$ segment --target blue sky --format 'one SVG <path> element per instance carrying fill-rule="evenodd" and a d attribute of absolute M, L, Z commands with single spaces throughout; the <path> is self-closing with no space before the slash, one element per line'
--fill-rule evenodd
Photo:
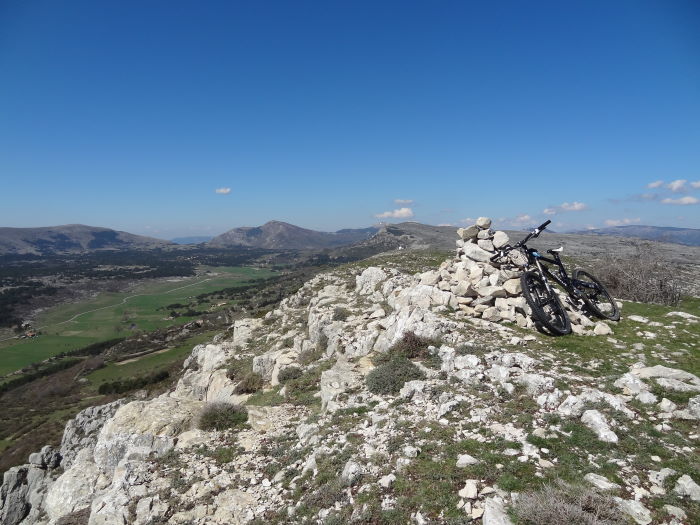
<path fill-rule="evenodd" d="M 611 224 L 644 224 L 700 228 L 700 4 L 694 1 L 534 2 L 399 1 L 135 2 L 6 0 L 0 4 L 0 126 L 1 226 L 32 226 L 82 223 L 165 237 L 219 233 L 233 227 L 280 220 L 319 230 L 366 226 L 381 220 L 460 225 L 479 215 L 492 216 L 501 227 L 532 226 L 550 217 L 559 231 Z"/>

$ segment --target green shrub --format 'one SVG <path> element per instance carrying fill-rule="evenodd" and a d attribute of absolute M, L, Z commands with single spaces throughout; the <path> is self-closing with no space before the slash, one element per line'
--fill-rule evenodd
<path fill-rule="evenodd" d="M 247 410 L 241 406 L 228 403 L 218 402 L 207 404 L 199 415 L 198 428 L 205 430 L 222 430 L 240 428 L 244 426 L 247 421 Z"/>
<path fill-rule="evenodd" d="M 253 364 L 253 357 L 241 359 L 233 359 L 229 360 L 226 374 L 229 379 L 233 380 L 237 380 L 252 372 Z"/>
<path fill-rule="evenodd" d="M 392 345 L 386 353 L 379 355 L 373 359 L 375 364 L 379 364 L 390 361 L 396 358 L 401 357 L 408 359 L 427 359 L 432 357 L 429 346 L 440 346 L 441 342 L 436 340 L 418 336 L 412 331 L 408 331 L 403 334 L 402 338 Z"/>
<path fill-rule="evenodd" d="M 378 366 L 367 375 L 366 381 L 368 390 L 373 393 L 378 394 L 397 394 L 403 386 L 405 382 L 413 380 L 423 379 L 426 375 L 414 364 L 404 357 L 394 357 L 393 359 Z"/>
<path fill-rule="evenodd" d="M 290 380 L 299 378 L 302 374 L 302 370 L 299 367 L 293 366 L 284 369 L 279 372 L 278 376 L 278 380 L 280 383 L 284 383 Z"/>
<path fill-rule="evenodd" d="M 346 321 L 351 314 L 351 313 L 348 309 L 341 307 L 335 307 L 332 319 L 334 321 Z"/>
<path fill-rule="evenodd" d="M 246 374 L 236 386 L 234 390 L 235 393 L 238 394 L 255 393 L 262 389 L 263 385 L 263 379 L 261 375 L 254 372 L 250 372 Z"/>

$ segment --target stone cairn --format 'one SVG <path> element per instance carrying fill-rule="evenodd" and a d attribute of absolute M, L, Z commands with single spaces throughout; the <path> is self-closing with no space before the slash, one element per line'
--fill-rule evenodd
<path fill-rule="evenodd" d="M 491 262 L 491 258 L 496 254 L 497 250 L 509 243 L 509 237 L 505 232 L 491 230 L 491 218 L 479 217 L 474 225 L 458 229 L 457 255 L 454 260 L 444 262 L 436 272 L 427 272 L 421 275 L 421 284 L 430 284 L 444 290 L 450 290 L 456 297 L 457 307 L 467 315 L 493 322 L 514 323 L 521 327 L 528 328 L 534 327 L 531 310 L 522 294 L 521 281 L 522 269 L 508 261 Z M 563 292 L 557 291 L 571 321 L 573 333 L 584 335 L 607 335 L 613 333 L 608 324 L 594 321 L 567 303 Z"/>

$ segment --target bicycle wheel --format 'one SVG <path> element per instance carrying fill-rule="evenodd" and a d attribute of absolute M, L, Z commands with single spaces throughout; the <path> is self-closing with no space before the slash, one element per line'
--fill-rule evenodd
<path fill-rule="evenodd" d="M 573 285 L 575 289 L 579 291 L 583 300 L 590 311 L 596 316 L 602 319 L 606 319 L 616 321 L 620 320 L 620 311 L 615 301 L 600 281 L 589 273 L 581 269 L 575 269 L 573 273 Z"/>
<path fill-rule="evenodd" d="M 538 322 L 554 335 L 566 335 L 572 332 L 570 321 L 559 298 L 555 292 L 550 292 L 547 288 L 541 276 L 532 271 L 522 274 L 521 281 L 523 294 L 532 311 L 533 315 Z"/>

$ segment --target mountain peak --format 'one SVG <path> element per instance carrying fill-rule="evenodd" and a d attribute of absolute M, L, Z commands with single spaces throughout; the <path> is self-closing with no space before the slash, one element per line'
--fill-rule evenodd
<path fill-rule="evenodd" d="M 376 232 L 377 228 L 353 229 L 347 229 L 332 233 L 311 230 L 281 221 L 273 220 L 257 227 L 241 227 L 232 229 L 212 239 L 209 244 L 216 246 L 242 246 L 271 249 L 310 250 L 337 247 L 352 244 L 367 239 Z"/>

